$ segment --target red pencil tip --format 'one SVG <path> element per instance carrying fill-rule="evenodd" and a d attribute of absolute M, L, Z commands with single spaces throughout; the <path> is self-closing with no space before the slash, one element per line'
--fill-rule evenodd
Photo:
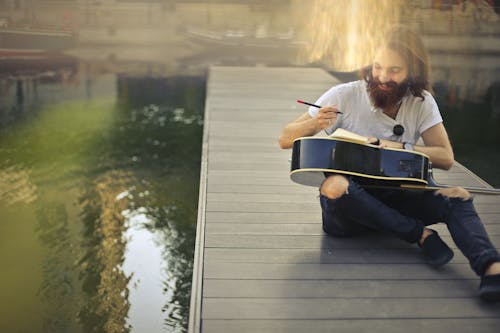
<path fill-rule="evenodd" d="M 303 103 L 305 102 L 301 100 L 297 100 L 298 103 Z"/>

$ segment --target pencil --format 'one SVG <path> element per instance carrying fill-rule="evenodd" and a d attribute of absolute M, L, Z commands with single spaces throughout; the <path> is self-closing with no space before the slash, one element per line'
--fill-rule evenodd
<path fill-rule="evenodd" d="M 303 104 L 318 108 L 322 108 L 322 106 L 321 106 L 307 102 L 306 102 L 302 100 L 297 100 L 297 102 Z M 339 114 L 343 114 L 342 112 L 338 111 L 335 113 Z"/>

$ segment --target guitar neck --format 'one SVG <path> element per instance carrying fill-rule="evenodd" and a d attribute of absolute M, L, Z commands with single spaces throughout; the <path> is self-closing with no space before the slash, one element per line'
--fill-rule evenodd
<path fill-rule="evenodd" d="M 500 189 L 483 187 L 471 187 L 461 186 L 465 189 L 472 193 L 483 194 L 497 195 L 500 194 Z M 429 175 L 429 183 L 428 187 L 432 190 L 432 189 L 437 190 L 443 188 L 447 188 L 454 187 L 456 186 L 445 185 L 437 183 L 433 176 L 433 175 L 432 171 Z"/>
<path fill-rule="evenodd" d="M 441 185 L 435 184 L 431 186 L 420 185 L 402 184 L 398 187 L 402 189 L 425 190 L 438 190 L 444 188 L 448 188 L 453 187 L 455 186 Z M 495 195 L 499 195 L 500 193 L 500 189 L 492 188 L 467 187 L 462 187 L 472 193 L 483 194 Z"/>

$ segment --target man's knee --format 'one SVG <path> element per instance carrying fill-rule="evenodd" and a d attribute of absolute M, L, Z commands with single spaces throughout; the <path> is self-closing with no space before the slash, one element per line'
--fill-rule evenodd
<path fill-rule="evenodd" d="M 335 199 L 339 198 L 346 193 L 349 185 L 349 181 L 345 176 L 341 175 L 333 175 L 328 177 L 327 177 L 320 187 L 320 193 L 324 196 L 330 199 Z"/>
<path fill-rule="evenodd" d="M 436 192 L 436 193 L 444 196 L 450 198 L 460 198 L 463 200 L 467 200 L 471 198 L 471 194 L 465 189 L 461 187 L 451 187 L 447 188 L 444 188 L 437 191 Z"/>

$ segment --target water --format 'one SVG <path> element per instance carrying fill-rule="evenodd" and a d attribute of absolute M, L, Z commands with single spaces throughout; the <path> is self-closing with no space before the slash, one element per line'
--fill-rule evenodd
<path fill-rule="evenodd" d="M 473 101 L 467 100 L 450 100 L 450 92 L 442 91 L 437 88 L 437 98 L 440 103 L 440 109 L 454 149 L 455 155 L 455 159 L 475 173 L 494 187 L 500 188 L 500 175 L 497 168 L 500 162 L 500 113 L 498 113 L 498 99 L 500 92 L 496 83 L 484 91 L 482 99 Z"/>
<path fill-rule="evenodd" d="M 0 227 L 0 258 L 3 268 L 0 290 L 2 297 L 0 326 L 3 332 L 125 332 L 182 332 L 185 328 L 188 314 L 196 219 L 205 77 L 141 77 L 118 74 L 79 75 L 85 84 L 67 85 L 57 77 L 45 83 L 43 78 L 22 79 L 23 97 L 19 98 L 18 81 L 2 80 L 2 84 L 6 87 L 0 141 L 1 222 Z"/>
<path fill-rule="evenodd" d="M 81 45 L 64 57 L 35 64 L 19 60 L 0 62 L 0 261 L 2 268 L 0 283 L 0 332 L 185 332 L 188 315 L 197 210 L 199 172 L 206 76 L 208 65 L 265 66 L 316 66 L 334 72 L 342 81 L 353 79 L 351 66 L 361 66 L 365 53 L 354 50 L 353 45 L 362 45 L 363 31 L 405 17 L 391 7 L 396 1 L 343 1 L 343 6 L 320 0 L 312 2 L 282 0 L 263 4 L 260 0 L 253 4 L 216 2 L 168 4 L 157 3 L 122 5 L 119 11 L 101 11 L 89 3 L 79 32 Z M 431 15 L 432 23 L 419 28 L 426 33 L 431 50 L 436 96 L 458 160 L 496 187 L 500 187 L 500 176 L 495 168 L 500 162 L 499 51 L 479 52 L 460 40 L 463 35 L 475 37 L 462 15 L 459 21 L 447 22 L 448 11 L 426 12 L 426 7 L 409 11 L 415 21 Z M 36 12 L 38 21 L 57 22 L 57 10 L 47 5 Z M 399 14 L 377 16 L 370 26 L 356 26 L 354 22 L 368 22 L 375 8 Z M 433 40 L 450 27 L 454 35 L 445 43 Z M 483 28 L 475 21 L 473 29 L 492 29 L 499 25 L 485 22 Z M 349 15 L 337 11 L 333 21 L 329 12 L 350 6 Z M 331 39 L 337 43 L 337 48 L 328 46 Z M 458 43 L 460 52 L 450 51 Z M 22 7 L 18 17 L 26 15 Z"/>

